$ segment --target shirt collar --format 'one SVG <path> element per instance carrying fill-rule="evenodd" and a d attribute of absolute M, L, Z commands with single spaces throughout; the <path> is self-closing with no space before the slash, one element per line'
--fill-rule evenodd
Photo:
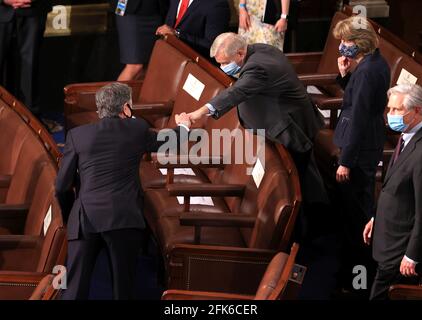
<path fill-rule="evenodd" d="M 408 132 L 407 133 L 403 133 L 403 137 L 404 145 L 405 146 L 409 143 L 412 138 L 422 127 L 422 121 L 418 124 Z"/>

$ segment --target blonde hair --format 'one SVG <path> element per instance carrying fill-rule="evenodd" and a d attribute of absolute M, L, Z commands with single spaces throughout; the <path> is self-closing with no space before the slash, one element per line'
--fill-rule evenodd
<path fill-rule="evenodd" d="M 349 41 L 354 41 L 359 48 L 361 53 L 366 54 L 373 53 L 378 47 L 379 43 L 379 39 L 374 29 L 371 24 L 366 18 L 359 16 L 354 16 L 338 22 L 333 31 L 334 38 Z"/>

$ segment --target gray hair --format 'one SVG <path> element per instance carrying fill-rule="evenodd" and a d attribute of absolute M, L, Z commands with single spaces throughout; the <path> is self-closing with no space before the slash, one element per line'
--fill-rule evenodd
<path fill-rule="evenodd" d="M 115 82 L 107 85 L 99 89 L 96 94 L 96 103 L 98 111 L 98 115 L 100 119 L 107 117 L 115 117 L 119 115 L 122 111 L 125 103 L 131 102 L 132 96 L 132 92 L 131 88 L 127 85 L 122 83 Z"/>
<path fill-rule="evenodd" d="M 404 95 L 404 100 L 403 104 L 406 109 L 409 110 L 413 109 L 415 107 L 422 107 L 422 87 L 416 84 L 401 84 L 391 88 L 387 93 L 389 98 L 392 95 Z"/>
<path fill-rule="evenodd" d="M 211 47 L 210 52 L 210 57 L 212 58 L 216 56 L 216 54 L 222 51 L 226 57 L 231 57 L 235 55 L 240 49 L 246 49 L 247 43 L 245 39 L 241 36 L 235 33 L 227 32 L 228 33 L 223 33 L 216 37 Z"/>

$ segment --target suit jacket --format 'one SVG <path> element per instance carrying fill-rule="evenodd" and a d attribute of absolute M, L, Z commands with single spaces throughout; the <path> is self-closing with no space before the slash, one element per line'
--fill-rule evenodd
<path fill-rule="evenodd" d="M 291 150 L 302 153 L 311 150 L 313 146 L 313 140 L 318 130 L 322 128 L 323 122 L 320 114 L 313 105 L 303 85 L 299 80 L 293 68 L 284 54 L 275 47 L 264 44 L 248 45 L 247 53 L 244 64 L 241 69 L 239 78 L 234 85 L 223 91 L 209 102 L 217 110 L 213 118 L 219 118 L 236 105 L 241 124 L 246 128 L 255 129 L 265 129 L 267 137 L 281 143 Z"/>
<path fill-rule="evenodd" d="M 4 4 L 2 0 L 0 0 L 0 22 L 7 22 L 11 21 L 15 14 L 18 16 L 33 16 L 42 15 L 48 13 L 52 8 L 51 0 L 37 0 L 33 2 L 30 8 L 24 8 L 16 10 L 9 6 Z"/>
<path fill-rule="evenodd" d="M 316 134 L 323 125 L 323 120 L 321 115 L 313 105 L 303 85 L 299 80 L 292 66 L 284 54 L 275 47 L 264 44 L 248 45 L 247 53 L 244 64 L 241 69 L 239 78 L 234 85 L 223 91 L 209 102 L 216 110 L 213 117 L 217 119 L 237 105 L 238 116 L 242 126 L 248 129 L 266 129 L 266 138 L 284 145 L 289 151 L 302 154 L 311 153 L 313 146 L 313 141 Z M 312 155 L 306 169 L 300 174 L 305 178 L 301 182 L 305 201 L 309 203 L 316 202 L 328 202 L 323 181 Z"/>
<path fill-rule="evenodd" d="M 128 0 L 126 9 L 124 14 L 137 14 L 150 15 L 154 14 L 158 15 L 159 14 L 163 17 L 165 17 L 167 13 L 169 2 L 169 0 Z M 119 0 L 109 0 L 110 6 L 110 11 L 115 12 L 116 7 Z"/>
<path fill-rule="evenodd" d="M 180 38 L 198 52 L 208 58 L 210 48 L 215 38 L 220 34 L 229 31 L 230 9 L 227 0 L 193 0 L 179 24 L 176 28 L 180 33 Z M 171 0 L 166 20 L 166 24 L 173 28 L 176 21 L 179 0 Z"/>
<path fill-rule="evenodd" d="M 391 163 L 386 175 L 379 198 L 373 233 L 373 255 L 375 260 L 385 265 L 398 265 L 403 257 L 405 255 L 411 259 L 422 263 L 422 130 L 419 130 L 408 143 L 392 166 Z"/>
<path fill-rule="evenodd" d="M 388 64 L 377 49 L 374 53 L 365 57 L 358 65 L 352 75 L 348 74 L 345 78 L 338 77 L 338 81 L 345 91 L 344 93 L 342 109 L 334 135 L 334 143 L 341 148 L 340 160 L 339 164 L 350 168 L 358 166 L 376 166 L 381 159 L 385 136 L 385 123 L 383 115 L 387 102 L 387 93 L 390 83 L 390 70 Z"/>
<path fill-rule="evenodd" d="M 142 213 L 142 192 L 139 177 L 139 167 L 142 156 L 146 152 L 156 151 L 161 144 L 157 140 L 157 133 L 150 131 L 146 121 L 135 119 L 105 118 L 96 123 L 85 125 L 72 129 L 68 133 L 63 157 L 56 181 L 56 194 L 67 225 L 69 239 L 78 239 L 80 228 L 87 232 L 96 233 L 125 228 L 134 228 L 141 229 L 145 227 L 144 219 Z M 71 190 L 76 185 L 76 198 L 72 199 Z M 180 134 L 179 130 L 187 130 L 178 128 L 175 133 Z"/>

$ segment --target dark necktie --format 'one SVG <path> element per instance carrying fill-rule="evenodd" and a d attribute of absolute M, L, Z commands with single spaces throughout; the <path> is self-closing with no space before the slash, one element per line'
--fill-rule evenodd
<path fill-rule="evenodd" d="M 400 137 L 394 152 L 393 155 L 393 159 L 392 164 L 394 164 L 402 151 L 404 147 L 404 142 L 403 135 L 400 135 Z"/>
<path fill-rule="evenodd" d="M 180 7 L 176 20 L 174 27 L 175 28 L 176 28 L 182 19 L 188 8 L 190 0 L 181 0 L 181 4 Z"/>

